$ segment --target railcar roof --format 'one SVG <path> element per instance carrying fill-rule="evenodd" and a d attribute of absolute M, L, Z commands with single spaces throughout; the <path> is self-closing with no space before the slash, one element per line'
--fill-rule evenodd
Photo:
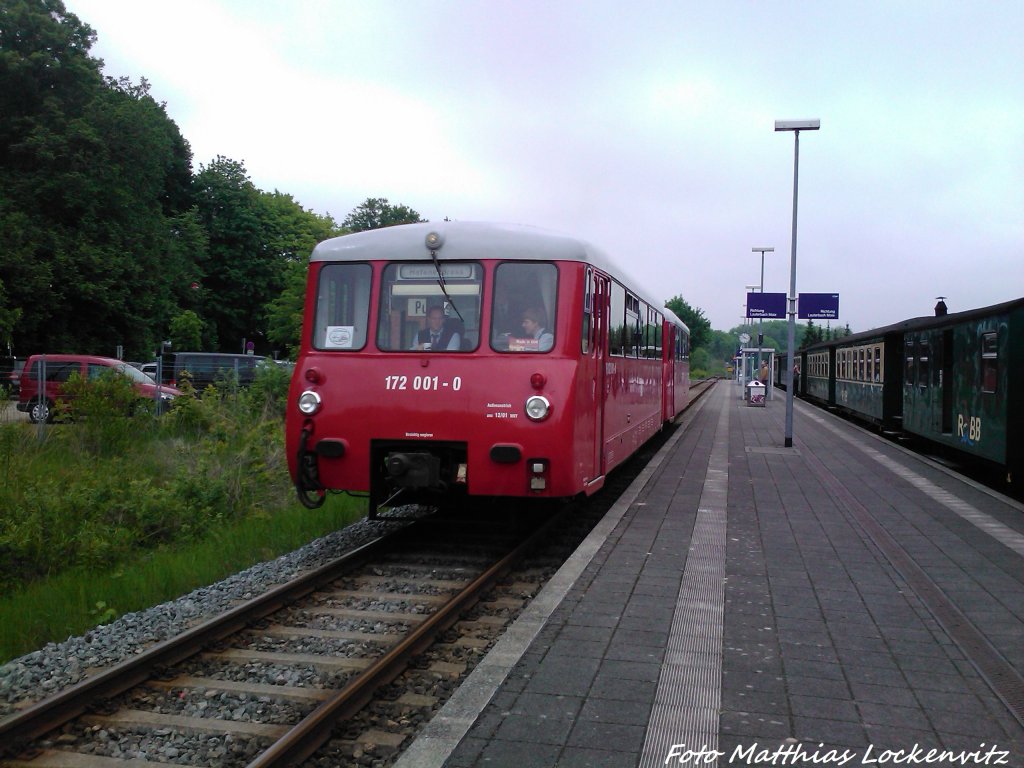
<path fill-rule="evenodd" d="M 620 267 L 607 253 L 588 242 L 569 235 L 526 225 L 479 222 L 424 222 L 364 231 L 329 239 L 318 244 L 310 257 L 310 261 L 422 261 L 431 257 L 426 242 L 426 236 L 434 231 L 442 236 L 444 242 L 436 252 L 439 261 L 494 259 L 510 259 L 548 261 L 577 261 L 590 264 L 616 278 L 649 304 L 664 312 L 664 300 L 652 299 L 655 294 L 644 289 L 643 284 Z"/>
<path fill-rule="evenodd" d="M 1017 309 L 1024 309 L 1024 297 L 998 304 L 940 316 L 923 316 L 902 321 L 886 326 L 815 344 L 806 349 L 810 351 L 832 347 L 853 345 L 866 341 L 880 338 L 890 333 L 915 331 L 967 322 L 994 315 L 1005 314 Z"/>

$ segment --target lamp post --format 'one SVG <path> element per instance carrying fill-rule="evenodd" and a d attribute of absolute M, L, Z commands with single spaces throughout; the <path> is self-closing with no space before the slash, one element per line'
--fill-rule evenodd
<path fill-rule="evenodd" d="M 794 135 L 794 168 L 790 287 L 787 312 L 788 317 L 787 344 L 788 352 L 786 378 L 787 391 L 785 429 L 785 447 L 793 447 L 793 409 L 794 403 L 793 380 L 793 367 L 795 359 L 795 329 L 797 293 L 796 289 L 798 183 L 799 153 L 799 136 L 801 130 L 820 130 L 820 119 L 809 119 L 807 120 L 778 120 L 774 122 L 775 131 L 792 131 Z"/>
<path fill-rule="evenodd" d="M 751 252 L 761 252 L 761 263 L 760 284 L 758 287 L 759 292 L 763 294 L 764 272 L 764 254 L 767 252 L 774 252 L 774 247 L 753 247 Z M 757 369 L 760 370 L 762 359 L 761 349 L 763 345 L 763 318 L 759 318 L 759 323 L 757 363 Z"/>

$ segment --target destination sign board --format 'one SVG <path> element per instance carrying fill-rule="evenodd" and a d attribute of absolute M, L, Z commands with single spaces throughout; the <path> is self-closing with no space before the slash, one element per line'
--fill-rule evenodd
<path fill-rule="evenodd" d="M 799 319 L 826 319 L 833 320 L 839 318 L 839 293 L 799 293 L 798 315 Z"/>
<path fill-rule="evenodd" d="M 786 317 L 786 293 L 747 293 L 747 303 L 746 318 L 754 318 L 773 319 Z"/>

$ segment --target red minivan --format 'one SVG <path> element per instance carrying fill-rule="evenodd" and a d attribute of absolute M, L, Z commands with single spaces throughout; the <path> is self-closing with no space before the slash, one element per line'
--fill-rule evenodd
<path fill-rule="evenodd" d="M 152 378 L 130 365 L 118 359 L 95 356 L 65 354 L 35 355 L 28 358 L 21 374 L 18 411 L 27 412 L 32 423 L 53 420 L 55 402 L 63 397 L 62 386 L 74 372 L 86 380 L 95 379 L 112 369 L 131 379 L 137 392 L 143 397 L 159 400 L 159 406 L 165 406 L 182 392 L 172 387 L 157 384 Z M 39 386 L 40 380 L 45 377 L 44 388 Z"/>

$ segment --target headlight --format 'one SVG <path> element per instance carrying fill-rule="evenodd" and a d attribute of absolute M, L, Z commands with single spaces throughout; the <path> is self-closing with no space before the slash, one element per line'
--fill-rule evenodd
<path fill-rule="evenodd" d="M 298 400 L 298 407 L 301 412 L 306 415 L 313 415 L 321 408 L 321 397 L 317 392 L 310 390 L 306 390 L 300 396 Z"/>
<path fill-rule="evenodd" d="M 531 420 L 538 421 L 544 420 L 549 415 L 550 409 L 550 403 L 544 396 L 535 395 L 526 400 L 525 408 L 526 414 Z"/>

